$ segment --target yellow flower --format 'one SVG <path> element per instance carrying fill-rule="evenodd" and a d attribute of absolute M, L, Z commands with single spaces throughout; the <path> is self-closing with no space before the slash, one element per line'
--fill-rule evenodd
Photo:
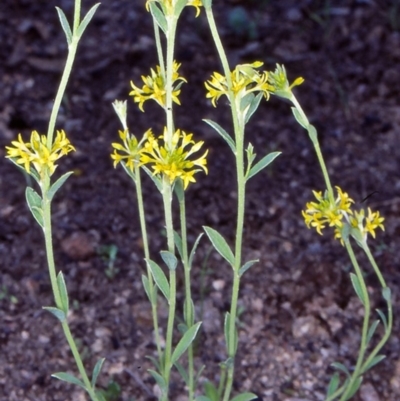
<path fill-rule="evenodd" d="M 130 93 L 133 98 L 134 102 L 139 103 L 139 107 L 141 111 L 144 111 L 143 106 L 144 102 L 151 99 L 155 100 L 160 106 L 165 107 L 166 105 L 166 90 L 165 74 L 162 73 L 160 66 L 157 66 L 155 72 L 152 68 L 150 76 L 141 76 L 144 84 L 141 89 L 134 85 L 131 80 L 131 85 L 133 89 Z M 175 61 L 173 62 L 172 91 L 172 99 L 175 103 L 180 104 L 178 97 L 180 93 L 180 87 L 183 82 L 188 82 L 183 77 L 179 75 L 178 70 L 181 64 L 180 65 Z M 174 86 L 174 82 L 180 81 L 175 87 Z"/>
<path fill-rule="evenodd" d="M 127 130 L 119 131 L 119 136 L 122 142 L 123 143 L 112 143 L 113 151 L 111 157 L 114 161 L 114 168 L 120 163 L 124 162 L 129 169 L 133 172 L 135 168 L 139 165 L 139 160 L 142 148 L 142 144 L 145 139 L 152 133 L 150 128 L 144 135 L 140 143 L 135 136 L 130 134 Z"/>
<path fill-rule="evenodd" d="M 337 193 L 337 197 L 332 203 L 327 193 L 327 191 L 323 197 L 321 192 L 313 191 L 314 195 L 318 202 L 310 202 L 306 204 L 306 210 L 301 212 L 308 228 L 313 227 L 322 235 L 322 229 L 324 229 L 326 225 L 340 229 L 343 225 L 343 216 L 347 216 L 348 214 L 352 214 L 351 205 L 354 201 L 344 192 L 338 187 L 336 187 Z M 335 229 L 335 237 L 337 236 L 337 232 Z"/>
<path fill-rule="evenodd" d="M 281 66 L 277 64 L 274 72 L 270 72 L 269 75 L 268 81 L 272 88 L 271 92 L 278 96 L 286 98 L 290 98 L 292 89 L 295 86 L 301 85 L 305 80 L 301 77 L 296 78 L 294 82 L 290 86 L 287 76 L 286 71 L 284 66 L 282 64 Z"/>
<path fill-rule="evenodd" d="M 47 146 L 47 137 L 44 135 L 39 135 L 37 131 L 32 131 L 30 142 L 24 142 L 20 133 L 17 141 L 12 141 L 12 146 L 6 147 L 7 155 L 6 157 L 14 160 L 17 164 L 22 165 L 25 170 L 30 173 L 31 164 L 32 164 L 41 177 L 46 169 L 51 176 L 53 174 L 57 166 L 55 163 L 58 159 L 70 152 L 75 150 L 66 136 L 64 130 L 56 132 L 56 137 L 50 150 Z"/>
<path fill-rule="evenodd" d="M 196 16 L 197 18 L 200 14 L 200 7 L 203 5 L 201 0 L 188 0 L 188 2 L 187 6 L 192 6 L 196 8 Z"/>
<path fill-rule="evenodd" d="M 187 134 L 179 129 L 175 131 L 172 139 L 172 143 L 170 148 L 163 142 L 166 135 L 166 128 L 164 128 L 164 134 L 157 139 L 152 135 L 149 135 L 141 153 L 140 159 L 141 165 L 149 164 L 153 170 L 153 175 L 165 175 L 171 184 L 178 178 L 182 179 L 185 190 L 191 181 L 195 183 L 194 174 L 202 169 L 207 173 L 206 161 L 207 151 L 200 157 L 194 160 L 190 160 L 189 157 L 200 150 L 204 143 L 203 141 L 195 142 L 192 138 L 193 134 Z M 159 145 L 160 141 L 164 145 Z"/>
<path fill-rule="evenodd" d="M 231 72 L 232 90 L 235 98 L 241 99 L 246 95 L 253 92 L 262 92 L 265 98 L 268 99 L 270 91 L 274 89 L 268 82 L 268 72 L 265 71 L 261 73 L 255 70 L 263 65 L 259 60 L 251 64 L 245 64 L 239 65 Z M 205 83 L 205 86 L 208 92 L 206 97 L 211 99 L 213 105 L 216 107 L 217 100 L 223 95 L 228 96 L 228 84 L 225 76 L 218 73 L 215 71 L 210 80 Z"/>
<path fill-rule="evenodd" d="M 147 0 L 146 3 L 146 8 L 148 12 L 149 10 L 149 5 L 152 1 L 153 2 L 159 3 L 163 11 L 165 16 L 169 16 L 174 15 L 175 11 L 175 7 L 177 3 L 177 0 Z M 200 9 L 199 7 L 203 5 L 201 0 L 188 0 L 187 4 L 185 5 L 190 6 L 192 6 L 196 8 L 196 18 L 200 13 Z"/>
<path fill-rule="evenodd" d="M 370 233 L 374 239 L 376 235 L 374 231 L 378 228 L 381 228 L 384 232 L 384 228 L 383 224 L 384 218 L 379 215 L 381 214 L 377 211 L 378 212 L 372 212 L 370 208 L 368 208 L 368 215 L 365 219 L 365 225 L 364 229 L 366 233 Z"/>

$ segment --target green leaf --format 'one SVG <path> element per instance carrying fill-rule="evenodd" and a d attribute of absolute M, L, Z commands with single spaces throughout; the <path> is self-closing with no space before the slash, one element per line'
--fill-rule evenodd
<path fill-rule="evenodd" d="M 152 298 L 150 293 L 150 289 L 149 280 L 147 276 L 146 275 L 142 275 L 142 281 L 143 287 L 148 298 L 151 304 L 152 304 Z"/>
<path fill-rule="evenodd" d="M 197 396 L 195 399 L 195 401 L 219 401 L 218 397 L 216 400 L 215 400 L 203 395 L 199 395 L 201 396 Z"/>
<path fill-rule="evenodd" d="M 259 262 L 258 258 L 257 260 L 252 260 L 245 263 L 239 270 L 239 276 L 242 276 L 248 269 L 254 265 L 254 264 Z"/>
<path fill-rule="evenodd" d="M 184 319 L 188 326 L 192 326 L 195 313 L 194 304 L 192 299 L 189 299 L 190 317 L 190 322 L 189 320 L 189 316 L 187 316 L 187 300 L 185 297 L 184 306 Z"/>
<path fill-rule="evenodd" d="M 383 287 L 382 294 L 383 298 L 388 302 L 392 301 L 391 300 L 391 291 L 389 287 L 385 287 L 384 289 Z"/>
<path fill-rule="evenodd" d="M 187 4 L 188 0 L 178 0 L 175 6 L 175 16 L 178 17 L 181 13 L 184 8 Z"/>
<path fill-rule="evenodd" d="M 172 354 L 171 359 L 171 363 L 174 364 L 187 349 L 193 341 L 195 338 L 200 327 L 201 323 L 202 322 L 198 322 L 188 329 L 178 343 Z"/>
<path fill-rule="evenodd" d="M 51 376 L 60 380 L 63 381 L 80 386 L 82 388 L 85 390 L 87 390 L 83 382 L 74 376 L 68 373 L 62 372 L 58 372 L 51 375 Z"/>
<path fill-rule="evenodd" d="M 356 293 L 363 305 L 365 305 L 363 294 L 360 283 L 358 278 L 354 273 L 350 273 L 351 281 L 354 289 Z"/>
<path fill-rule="evenodd" d="M 169 284 L 167 279 L 164 273 L 160 267 L 155 262 L 151 260 L 147 260 L 147 264 L 148 263 L 155 282 L 169 303 L 170 291 Z"/>
<path fill-rule="evenodd" d="M 148 368 L 148 372 L 152 375 L 163 394 L 166 394 L 168 389 L 167 385 L 164 378 L 158 373 L 156 371 L 149 369 Z"/>
<path fill-rule="evenodd" d="M 184 381 L 187 386 L 189 386 L 189 378 L 188 374 L 182 364 L 181 365 L 178 361 L 174 364 Z"/>
<path fill-rule="evenodd" d="M 127 166 L 125 162 L 122 162 L 121 164 L 123 168 L 127 175 L 131 178 L 135 185 L 136 185 L 136 176 L 134 171 L 130 171 L 132 170 Z"/>
<path fill-rule="evenodd" d="M 179 323 L 177 326 L 178 330 L 182 335 L 185 334 L 188 329 L 188 326 L 184 323 Z"/>
<path fill-rule="evenodd" d="M 43 228 L 44 226 L 43 216 L 42 203 L 42 199 L 38 193 L 32 188 L 31 187 L 27 187 L 25 193 L 27 203 L 30 210 L 33 216 L 39 225 Z"/>
<path fill-rule="evenodd" d="M 307 130 L 307 125 L 308 127 L 309 123 L 307 120 L 305 120 L 303 115 L 294 107 L 291 108 L 294 116 L 296 120 L 303 128 Z"/>
<path fill-rule="evenodd" d="M 380 322 L 381 321 L 377 320 L 373 322 L 373 323 L 370 327 L 367 334 L 366 343 L 368 344 L 371 340 L 376 330 L 376 329 Z"/>
<path fill-rule="evenodd" d="M 176 270 L 177 264 L 178 264 L 178 260 L 174 254 L 168 251 L 161 251 L 160 254 L 164 262 L 170 270 Z"/>
<path fill-rule="evenodd" d="M 72 32 L 70 26 L 66 17 L 63 11 L 63 10 L 58 7 L 55 7 L 57 11 L 60 22 L 63 30 L 66 36 L 66 38 L 68 45 L 70 45 L 72 41 Z"/>
<path fill-rule="evenodd" d="M 41 181 L 41 179 L 39 175 L 35 169 L 30 169 L 30 172 L 28 173 L 23 166 L 17 163 L 16 160 L 18 159 L 9 158 L 11 159 L 7 159 L 14 164 L 24 175 L 28 175 L 34 178 L 36 182 L 40 185 Z"/>
<path fill-rule="evenodd" d="M 362 383 L 363 379 L 363 377 L 361 376 L 356 379 L 353 384 L 350 391 L 344 400 L 345 401 L 349 400 L 353 397 L 360 387 Z"/>
<path fill-rule="evenodd" d="M 249 93 L 240 99 L 240 110 L 241 112 L 245 112 L 246 110 L 251 104 L 255 97 L 253 93 Z"/>
<path fill-rule="evenodd" d="M 308 132 L 309 136 L 313 143 L 315 143 L 317 140 L 317 131 L 315 127 L 313 125 L 309 124 L 308 128 Z"/>
<path fill-rule="evenodd" d="M 338 372 L 335 372 L 332 377 L 329 383 L 327 393 L 327 398 L 333 394 L 338 388 L 340 381 L 339 379 L 340 377 Z"/>
<path fill-rule="evenodd" d="M 364 373 L 370 369 L 374 366 L 376 365 L 386 358 L 386 356 L 384 355 L 377 355 L 366 365 L 365 365 L 361 371 L 361 373 Z"/>
<path fill-rule="evenodd" d="M 228 311 L 225 315 L 224 326 L 224 332 L 227 350 L 227 352 L 229 352 L 230 346 L 229 329 L 230 325 L 230 321 L 231 317 L 229 312 Z M 235 345 L 234 343 L 235 354 L 237 349 L 238 343 L 238 335 L 236 325 L 235 323 L 235 332 L 234 339 Z"/>
<path fill-rule="evenodd" d="M 68 172 L 59 178 L 50 188 L 47 194 L 49 200 L 50 202 L 53 198 L 55 194 L 66 181 L 73 173 L 74 172 Z"/>
<path fill-rule="evenodd" d="M 100 358 L 95 365 L 93 370 L 92 375 L 91 383 L 93 388 L 95 388 L 99 374 L 100 374 L 105 358 Z"/>
<path fill-rule="evenodd" d="M 265 156 L 251 168 L 247 177 L 246 178 L 247 180 L 251 178 L 259 172 L 266 167 L 277 157 L 282 153 L 280 152 L 272 152 Z"/>
<path fill-rule="evenodd" d="M 201 239 L 204 234 L 205 233 L 201 233 L 197 238 L 190 253 L 189 258 L 189 262 L 188 260 L 189 266 L 191 269 L 192 265 L 195 253 Z"/>
<path fill-rule="evenodd" d="M 185 199 L 184 192 L 183 183 L 182 179 L 177 179 L 176 181 L 175 179 L 174 191 L 178 199 L 179 204 L 180 203 L 184 202 L 184 197 Z"/>
<path fill-rule="evenodd" d="M 243 393 L 234 397 L 231 401 L 249 401 L 258 398 L 258 396 L 253 393 Z"/>
<path fill-rule="evenodd" d="M 214 247 L 217 251 L 232 267 L 233 268 L 234 267 L 235 259 L 233 254 L 229 246 L 224 238 L 215 230 L 209 227 L 207 227 L 203 226 L 204 229 L 207 235 L 212 243 Z"/>
<path fill-rule="evenodd" d="M 146 356 L 145 358 L 149 359 L 153 364 L 156 368 L 156 369 L 160 371 L 161 369 L 160 370 L 160 365 L 159 361 L 155 358 L 150 356 Z"/>
<path fill-rule="evenodd" d="M 383 324 L 384 324 L 385 329 L 385 333 L 388 329 L 388 326 L 387 319 L 385 315 L 381 310 L 377 309 L 376 310 L 376 311 L 381 319 Z"/>
<path fill-rule="evenodd" d="M 42 307 L 42 309 L 44 309 L 50 312 L 51 313 L 62 323 L 66 320 L 66 316 L 63 310 L 59 309 L 55 307 Z"/>
<path fill-rule="evenodd" d="M 61 270 L 57 276 L 57 283 L 60 295 L 61 301 L 61 305 L 57 306 L 64 311 L 65 315 L 69 314 L 68 313 L 69 307 L 69 301 L 68 294 L 64 277 Z"/>
<path fill-rule="evenodd" d="M 210 381 L 206 381 L 204 384 L 204 391 L 206 395 L 206 399 L 207 398 L 212 401 L 219 401 L 219 395 L 217 387 L 211 382 Z"/>
<path fill-rule="evenodd" d="M 263 93 L 261 92 L 256 96 L 255 96 L 251 103 L 249 108 L 246 113 L 245 122 L 246 124 L 257 109 L 263 96 Z"/>
<path fill-rule="evenodd" d="M 142 166 L 142 168 L 151 179 L 153 181 L 160 193 L 162 193 L 162 183 L 161 179 L 160 179 L 149 170 L 146 166 Z M 152 4 L 154 3 L 150 3 L 148 4 Z"/>
<path fill-rule="evenodd" d="M 350 377 L 350 373 L 347 368 L 346 366 L 341 363 L 337 362 L 335 362 L 330 365 L 335 369 L 341 371 L 347 375 L 349 377 Z"/>
<path fill-rule="evenodd" d="M 80 39 L 84 32 L 94 15 L 97 9 L 100 5 L 100 3 L 97 3 L 90 9 L 80 24 L 77 30 L 77 35 Z"/>
<path fill-rule="evenodd" d="M 182 240 L 179 234 L 179 233 L 174 230 L 174 242 L 180 256 L 181 260 L 183 260 L 182 242 Z"/>
<path fill-rule="evenodd" d="M 163 13 L 160 9 L 155 3 L 156 2 L 151 2 L 149 3 L 150 11 L 153 17 L 157 24 L 166 35 L 167 33 L 167 21 Z"/>
<path fill-rule="evenodd" d="M 203 119 L 204 123 L 205 122 L 217 131 L 221 137 L 225 140 L 231 149 L 234 155 L 236 155 L 236 146 L 234 141 L 230 135 L 217 123 L 211 120 L 207 119 Z"/>

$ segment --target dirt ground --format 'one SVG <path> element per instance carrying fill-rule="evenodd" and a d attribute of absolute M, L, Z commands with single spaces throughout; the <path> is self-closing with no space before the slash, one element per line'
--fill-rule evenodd
<path fill-rule="evenodd" d="M 366 376 L 357 401 L 400 401 L 399 289 L 400 179 L 400 4 L 398 0 L 246 0 L 214 0 L 216 18 L 232 64 L 262 60 L 270 71 L 278 62 L 285 65 L 291 79 L 303 76 L 306 82 L 295 91 L 310 119 L 318 129 L 322 147 L 334 185 L 339 185 L 358 202 L 375 192 L 363 205 L 379 210 L 385 218 L 385 228 L 370 245 L 393 294 L 395 320 L 392 338 L 385 348 L 386 359 Z M 120 168 L 114 169 L 110 158 L 111 142 L 116 141 L 119 124 L 110 102 L 128 98 L 130 80 L 137 82 L 157 63 L 151 21 L 142 1 L 104 1 L 82 39 L 57 126 L 66 130 L 77 151 L 61 161 L 58 173 L 73 170 L 74 174 L 53 201 L 54 242 L 57 265 L 65 274 L 73 309 L 69 320 L 85 356 L 85 364 L 91 368 L 100 356 L 107 358 L 99 383 L 104 389 L 111 379 L 122 388 L 115 401 L 154 400 L 155 383 L 146 370 L 151 366 L 145 355 L 155 355 L 149 306 L 142 289 L 143 255 L 133 185 Z M 362 310 L 349 281 L 350 263 L 342 247 L 327 231 L 323 237 L 305 227 L 300 211 L 312 196 L 311 189 L 323 189 L 323 181 L 312 146 L 305 132 L 296 124 L 287 104 L 272 98 L 262 104 L 248 128 L 246 139 L 253 144 L 259 156 L 275 150 L 283 153 L 268 169 L 249 181 L 244 242 L 244 260 L 261 259 L 243 278 L 240 296 L 240 342 L 234 391 L 255 391 L 261 400 L 322 401 L 332 371 L 329 364 L 337 360 L 351 367 L 358 352 Z M 56 371 L 77 372 L 57 321 L 41 307 L 53 304 L 41 232 L 26 207 L 24 193 L 28 180 L 5 158 L 5 148 L 20 132 L 26 139 L 32 130 L 45 131 L 66 54 L 66 45 L 54 6 L 60 6 L 70 18 L 73 1 L 0 0 L 0 401 L 84 401 L 84 393 L 49 376 Z M 198 175 L 198 182 L 189 189 L 189 238 L 192 243 L 204 224 L 215 228 L 233 242 L 236 206 L 235 173 L 230 149 L 201 119 L 210 118 L 229 128 L 229 109 L 222 100 L 216 110 L 205 97 L 204 81 L 221 68 L 203 14 L 195 20 L 193 8 L 185 11 L 179 27 L 176 57 L 189 84 L 182 86 L 182 106 L 175 107 L 176 125 L 205 141 L 209 152 L 209 175 Z M 199 317 L 204 322 L 196 358 L 196 366 L 207 365 L 200 380 L 217 380 L 225 353 L 221 323 L 229 303 L 231 271 L 214 251 L 205 263 L 211 245 L 203 239 L 198 252 L 193 273 L 193 291 Z M 161 203 L 151 181 L 145 180 L 145 196 L 153 253 L 165 248 Z M 156 104 L 146 104 L 144 114 L 129 100 L 130 128 L 138 136 L 150 127 L 159 133 L 164 121 Z M 378 283 L 364 257 L 360 257 L 375 307 L 383 308 Z M 100 251 L 111 244 L 118 248 L 114 278 L 106 275 L 107 263 Z M 178 377 L 174 375 L 171 391 L 174 400 L 185 401 L 185 392 Z M 95 2 L 83 0 L 85 12 Z M 166 317 L 164 304 L 160 305 L 163 323 Z M 178 298 L 181 308 L 182 286 Z"/>

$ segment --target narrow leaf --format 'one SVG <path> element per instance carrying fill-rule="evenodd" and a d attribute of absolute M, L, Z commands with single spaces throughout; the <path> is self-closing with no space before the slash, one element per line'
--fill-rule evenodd
<path fill-rule="evenodd" d="M 51 375 L 51 376 L 60 380 L 63 381 L 70 383 L 70 384 L 74 384 L 79 386 L 85 390 L 87 390 L 83 382 L 74 376 L 68 373 L 62 372 L 58 372 Z"/>
<path fill-rule="evenodd" d="M 161 251 L 160 254 L 164 262 L 170 270 L 176 270 L 176 269 L 178 262 L 178 261 L 175 255 L 172 253 L 168 251 Z"/>
<path fill-rule="evenodd" d="M 29 175 L 33 177 L 38 184 L 40 184 L 41 179 L 39 175 L 35 169 L 30 169 L 30 171 L 29 173 L 25 170 L 23 166 L 17 163 L 15 159 L 9 158 L 11 159 L 7 159 L 11 162 L 25 175 Z"/>
<path fill-rule="evenodd" d="M 151 2 L 149 3 L 150 11 L 151 13 L 158 26 L 160 27 L 165 34 L 167 34 L 167 23 L 166 19 L 164 15 L 160 9 L 155 3 L 156 2 Z"/>
<path fill-rule="evenodd" d="M 184 306 L 184 319 L 185 321 L 188 326 L 192 326 L 194 322 L 193 322 L 195 314 L 194 304 L 192 299 L 187 300 L 185 297 Z M 191 317 L 187 316 L 187 302 L 189 302 L 189 310 L 190 316 Z"/>
<path fill-rule="evenodd" d="M 170 291 L 169 284 L 167 279 L 164 273 L 160 267 L 153 261 L 151 260 L 147 260 L 148 265 L 149 264 L 151 272 L 153 276 L 154 280 L 161 291 L 169 303 Z"/>
<path fill-rule="evenodd" d="M 255 96 L 251 103 L 249 108 L 246 113 L 245 122 L 246 123 L 250 120 L 251 116 L 252 116 L 259 106 L 261 100 L 263 96 L 263 93 L 261 92 L 256 96 Z"/>
<path fill-rule="evenodd" d="M 69 307 L 69 301 L 68 294 L 65 281 L 64 279 L 63 272 L 62 274 L 61 270 L 57 276 L 57 283 L 60 295 L 61 301 L 61 305 L 57 306 L 64 311 L 65 315 L 69 314 L 68 313 Z"/>
<path fill-rule="evenodd" d="M 360 387 L 362 383 L 363 379 L 363 377 L 361 376 L 356 379 L 353 384 L 350 391 L 344 400 L 345 401 L 349 400 L 353 397 Z"/>
<path fill-rule="evenodd" d="M 212 243 L 214 247 L 221 256 L 233 267 L 234 267 L 234 259 L 235 259 L 233 254 L 232 251 L 224 238 L 215 230 L 209 227 L 203 227 L 207 235 Z"/>
<path fill-rule="evenodd" d="M 386 358 L 386 356 L 384 355 L 376 355 L 368 364 L 364 366 L 361 372 L 362 373 L 364 373 L 370 369 L 374 366 L 376 365 Z"/>
<path fill-rule="evenodd" d="M 240 105 L 240 111 L 245 112 L 246 110 L 251 104 L 255 97 L 253 93 L 248 93 L 248 94 L 241 98 Z"/>
<path fill-rule="evenodd" d="M 66 181 L 73 173 L 74 172 L 68 172 L 59 178 L 50 188 L 47 194 L 50 201 L 52 200 L 55 194 L 61 187 Z"/>
<path fill-rule="evenodd" d="M 358 277 L 353 273 L 350 273 L 351 281 L 354 289 L 356 293 L 363 305 L 365 305 L 365 303 L 361 287 Z"/>
<path fill-rule="evenodd" d="M 207 397 L 205 397 L 213 401 L 219 401 L 219 395 L 217 387 L 211 382 L 210 381 L 206 381 L 204 384 L 204 390 Z"/>
<path fill-rule="evenodd" d="M 155 175 L 145 166 L 142 166 L 143 169 L 146 173 L 151 179 L 156 186 L 160 193 L 162 192 L 162 181 Z M 152 4 L 154 3 L 149 3 Z"/>
<path fill-rule="evenodd" d="M 292 111 L 294 116 L 296 120 L 299 124 L 300 125 L 305 129 L 307 129 L 308 121 L 304 120 L 304 116 L 294 107 L 292 107 Z"/>
<path fill-rule="evenodd" d="M 391 300 L 391 291 L 389 287 L 385 287 L 384 289 L 383 287 L 382 294 L 383 298 L 388 302 L 392 301 Z"/>
<path fill-rule="evenodd" d="M 248 401 L 253 400 L 259 397 L 253 393 L 243 393 L 234 397 L 231 401 Z"/>
<path fill-rule="evenodd" d="M 329 383 L 327 393 L 327 398 L 333 394 L 338 388 L 340 381 L 339 379 L 340 377 L 338 372 L 335 372 L 332 377 Z"/>
<path fill-rule="evenodd" d="M 149 280 L 147 276 L 146 275 L 142 275 L 142 281 L 143 287 L 148 298 L 151 304 L 152 304 L 152 298 L 150 292 Z"/>
<path fill-rule="evenodd" d="M 66 316 L 64 312 L 64 311 L 55 307 L 42 307 L 42 309 L 44 309 L 50 312 L 51 313 L 62 323 L 66 320 Z"/>
<path fill-rule="evenodd" d="M 200 327 L 201 323 L 202 322 L 198 322 L 188 329 L 181 339 L 178 343 L 172 354 L 171 359 L 171 363 L 174 364 L 187 349 L 193 341 L 195 338 Z"/>
<path fill-rule="evenodd" d="M 217 123 L 213 121 L 208 119 L 204 119 L 203 121 L 205 122 L 217 131 L 217 132 L 227 143 L 231 149 L 235 156 L 236 152 L 236 146 L 234 141 L 230 135 Z"/>
<path fill-rule="evenodd" d="M 229 353 L 230 345 L 230 335 L 229 337 L 230 321 L 231 317 L 229 312 L 227 312 L 225 316 L 224 325 L 224 332 L 227 350 Z M 236 322 L 235 321 L 234 336 L 234 346 L 235 352 L 236 352 L 238 344 L 238 335 L 236 326 Z"/>
<path fill-rule="evenodd" d="M 77 35 L 80 39 L 84 32 L 94 15 L 97 9 L 100 5 L 100 3 L 97 3 L 90 9 L 80 24 L 78 29 L 77 30 Z"/>
<path fill-rule="evenodd" d="M 181 260 L 183 260 L 182 242 L 182 240 L 178 232 L 174 231 L 174 242 L 180 256 Z"/>
<path fill-rule="evenodd" d="M 383 324 L 384 324 L 385 329 L 385 333 L 387 331 L 388 327 L 387 319 L 385 315 L 381 310 L 377 309 L 376 310 L 376 311 L 381 319 Z"/>
<path fill-rule="evenodd" d="M 254 265 L 254 264 L 259 262 L 258 258 L 257 260 L 252 260 L 245 263 L 239 270 L 239 276 L 242 276 L 248 269 Z"/>
<path fill-rule="evenodd" d="M 315 127 L 313 125 L 309 124 L 308 128 L 307 132 L 308 131 L 309 136 L 313 143 L 315 143 L 317 140 L 317 131 Z"/>
<path fill-rule="evenodd" d="M 194 257 L 198 246 L 201 239 L 204 234 L 205 233 L 201 233 L 197 238 L 190 253 L 189 258 L 189 266 L 191 269 L 193 262 Z"/>
<path fill-rule="evenodd" d="M 366 343 L 368 344 L 371 340 L 376 330 L 376 329 L 380 322 L 381 321 L 377 320 L 373 322 L 373 323 L 370 327 L 367 334 Z"/>
<path fill-rule="evenodd" d="M 246 178 L 247 180 L 251 178 L 259 172 L 266 167 L 277 157 L 282 153 L 280 152 L 272 152 L 265 156 L 251 168 L 247 177 Z"/>
<path fill-rule="evenodd" d="M 99 374 L 100 374 L 105 358 L 100 358 L 95 365 L 93 370 L 92 375 L 91 383 L 93 388 L 95 388 Z"/>
<path fill-rule="evenodd" d="M 42 199 L 38 193 L 32 188 L 31 187 L 27 187 L 25 193 L 26 200 L 29 208 L 33 216 L 38 223 L 43 229 L 44 226 L 43 216 L 42 203 Z"/>
<path fill-rule="evenodd" d="M 149 359 L 153 364 L 156 368 L 156 369 L 160 371 L 160 366 L 159 362 L 156 358 L 149 356 L 144 357 L 148 359 Z"/>
<path fill-rule="evenodd" d="M 189 386 L 189 378 L 188 374 L 182 364 L 181 365 L 178 361 L 174 364 L 184 381 L 187 386 Z"/>
<path fill-rule="evenodd" d="M 165 394 L 167 391 L 167 385 L 164 378 L 158 373 L 156 371 L 149 369 L 148 370 L 148 371 L 152 376 L 155 380 L 157 384 L 160 388 L 163 394 Z"/>
<path fill-rule="evenodd" d="M 350 376 L 350 374 L 346 366 L 341 363 L 337 362 L 335 362 L 330 365 L 335 369 L 341 371 L 347 375 L 349 378 Z"/>
<path fill-rule="evenodd" d="M 72 32 L 70 26 L 66 17 L 63 11 L 63 10 L 58 7 L 55 7 L 57 11 L 60 22 L 63 30 L 66 36 L 66 38 L 68 45 L 70 45 L 72 41 Z"/>
<path fill-rule="evenodd" d="M 135 172 L 130 169 L 126 164 L 127 163 L 123 162 L 121 164 L 123 168 L 127 175 L 131 178 L 135 185 L 136 185 L 136 177 Z"/>

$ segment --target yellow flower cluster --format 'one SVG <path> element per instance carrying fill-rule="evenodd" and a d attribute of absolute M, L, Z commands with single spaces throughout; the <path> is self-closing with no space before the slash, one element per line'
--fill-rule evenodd
<path fill-rule="evenodd" d="M 301 212 L 308 228 L 314 227 L 318 233 L 322 235 L 322 231 L 327 225 L 335 228 L 335 238 L 343 241 L 342 232 L 344 225 L 348 225 L 350 234 L 354 236 L 354 238 L 359 239 L 360 235 L 364 240 L 369 232 L 375 239 L 375 231 L 378 227 L 384 230 L 383 222 L 384 218 L 380 216 L 379 212 L 373 212 L 368 207 L 368 217 L 363 210 L 352 212 L 351 207 L 354 202 L 349 196 L 338 187 L 336 187 L 337 193 L 336 199 L 330 200 L 327 192 L 322 196 L 322 192 L 312 191 L 317 201 L 318 202 L 310 202 L 306 204 L 306 210 Z"/>
<path fill-rule="evenodd" d="M 268 83 L 268 72 L 265 71 L 261 73 L 255 69 L 262 67 L 263 63 L 259 61 L 257 61 L 251 64 L 245 64 L 239 65 L 231 72 L 232 90 L 236 99 L 241 99 L 246 95 L 253 92 L 262 92 L 267 100 L 271 91 L 272 92 L 274 88 Z M 205 83 L 205 86 L 208 92 L 206 97 L 211 99 L 214 108 L 218 99 L 223 95 L 228 96 L 228 84 L 225 76 L 218 73 L 215 71 L 210 80 Z"/>
<path fill-rule="evenodd" d="M 200 150 L 204 143 L 203 141 L 195 142 L 192 138 L 193 134 L 186 134 L 184 131 L 176 130 L 172 138 L 172 143 L 171 147 L 164 143 L 164 139 L 166 136 L 166 127 L 163 134 L 156 139 L 153 135 L 149 134 L 142 150 L 140 159 L 141 165 L 150 165 L 154 175 L 162 175 L 166 176 L 171 184 L 178 178 L 182 179 L 185 190 L 191 181 L 195 183 L 194 174 L 202 169 L 207 173 L 206 161 L 207 151 L 200 157 L 194 160 L 190 160 L 189 157 Z M 160 146 L 159 142 L 163 143 Z"/>
<path fill-rule="evenodd" d="M 64 130 L 57 131 L 56 137 L 50 149 L 47 146 L 47 137 L 44 135 L 39 135 L 37 131 L 33 131 L 31 135 L 30 142 L 24 142 L 20 133 L 17 141 L 12 141 L 12 146 L 6 147 L 7 155 L 6 157 L 14 160 L 17 164 L 22 165 L 25 170 L 30 174 L 31 163 L 40 176 L 47 169 L 49 176 L 53 174 L 57 166 L 55 163 L 58 159 L 70 152 L 75 150 L 66 136 Z"/>
<path fill-rule="evenodd" d="M 135 136 L 131 134 L 126 130 L 123 131 L 119 131 L 119 136 L 122 142 L 123 143 L 112 143 L 112 146 L 114 149 L 111 157 L 114 161 L 114 168 L 120 163 L 124 162 L 129 169 L 133 172 L 135 167 L 139 166 L 140 162 L 140 158 L 142 146 L 143 141 L 151 134 L 151 130 L 146 131 L 140 143 Z"/>
<path fill-rule="evenodd" d="M 161 70 L 160 66 L 157 66 L 155 72 L 152 68 L 150 76 L 141 76 L 144 84 L 141 89 L 134 85 L 131 80 L 131 85 L 133 89 L 130 93 L 133 98 L 134 102 L 139 103 L 140 110 L 143 111 L 143 105 L 145 101 L 152 99 L 156 101 L 160 106 L 165 107 L 166 105 L 166 88 L 165 75 Z M 183 77 L 179 75 L 178 70 L 181 64 L 180 65 L 175 60 L 173 64 L 172 89 L 172 100 L 176 103 L 180 105 L 178 97 L 180 93 L 180 87 L 183 82 L 188 82 Z M 175 87 L 174 85 L 176 81 L 181 81 Z"/>
<path fill-rule="evenodd" d="M 149 5 L 152 1 L 153 2 L 159 3 L 164 11 L 165 15 L 173 15 L 175 11 L 175 5 L 177 4 L 177 0 L 147 0 L 146 3 L 146 8 L 149 12 Z M 200 7 L 203 5 L 201 0 L 188 0 L 187 4 L 185 5 L 190 6 L 192 6 L 196 8 L 196 18 L 200 13 Z"/>

